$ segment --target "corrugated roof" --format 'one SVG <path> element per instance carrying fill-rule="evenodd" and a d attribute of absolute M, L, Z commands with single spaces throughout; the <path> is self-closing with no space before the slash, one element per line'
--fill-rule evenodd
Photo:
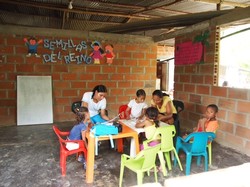
<path fill-rule="evenodd" d="M 233 9 L 236 7 L 245 7 L 250 5 L 250 0 L 235 0 L 223 1 L 219 4 L 220 0 L 132 0 L 72 0 L 72 9 L 68 8 L 70 0 L 0 0 L 0 24 L 17 25 L 24 26 L 48 28 L 93 31 L 98 31 L 118 33 L 117 29 L 111 29 L 109 28 L 122 27 L 126 24 L 129 28 L 119 33 L 131 34 L 136 34 L 148 36 L 153 36 L 167 33 L 194 23 L 197 23 L 218 15 L 213 13 L 211 16 L 203 16 L 203 14 L 197 14 L 200 16 L 192 16 L 192 20 L 183 19 L 173 19 L 173 24 L 169 18 L 182 15 L 187 16 L 198 13 L 204 13 L 210 11 L 216 11 L 220 6 L 220 10 L 228 10 Z M 160 24 L 154 27 L 148 27 L 148 25 L 142 25 L 149 23 L 153 24 L 156 19 L 169 20 L 164 24 Z M 138 30 L 132 23 L 136 23 L 135 25 L 139 25 Z M 145 20 L 151 20 L 151 22 L 145 22 Z"/>

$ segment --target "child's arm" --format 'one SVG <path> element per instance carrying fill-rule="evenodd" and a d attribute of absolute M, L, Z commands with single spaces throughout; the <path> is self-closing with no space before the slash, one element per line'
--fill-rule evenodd
<path fill-rule="evenodd" d="M 125 112 L 126 119 L 129 120 L 130 118 L 129 110 L 130 112 L 131 108 L 129 107 L 128 106 Z"/>
<path fill-rule="evenodd" d="M 82 140 L 83 140 L 86 148 L 87 150 L 88 145 L 86 139 L 86 130 L 82 130 L 84 131 L 81 131 L 82 136 Z"/>

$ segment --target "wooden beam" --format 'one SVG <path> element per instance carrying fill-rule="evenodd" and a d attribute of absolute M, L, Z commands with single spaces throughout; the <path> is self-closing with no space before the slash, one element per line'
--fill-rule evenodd
<path fill-rule="evenodd" d="M 153 38 L 154 42 L 158 43 L 163 42 L 166 40 L 168 40 L 176 37 L 182 35 L 194 32 L 195 31 L 203 30 L 212 26 L 219 26 L 227 24 L 229 24 L 236 21 L 248 19 L 250 20 L 250 7 L 246 7 L 248 8 L 239 8 L 235 9 L 228 13 L 211 19 L 210 21 L 208 20 L 201 23 L 195 24 L 176 31 L 158 36 L 154 36 Z"/>
<path fill-rule="evenodd" d="M 192 1 L 198 2 L 202 2 L 216 4 L 229 5 L 227 6 L 239 7 L 244 8 L 250 6 L 249 4 L 245 4 L 231 1 L 217 0 L 194 0 Z"/>

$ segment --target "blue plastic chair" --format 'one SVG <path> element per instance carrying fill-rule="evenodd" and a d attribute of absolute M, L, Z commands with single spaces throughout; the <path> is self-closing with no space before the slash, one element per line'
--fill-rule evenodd
<path fill-rule="evenodd" d="M 207 146 L 208 142 L 212 142 L 212 140 L 216 137 L 215 133 L 211 132 L 195 132 L 190 134 L 184 139 L 180 137 L 177 137 L 176 144 L 176 150 L 178 154 L 180 150 L 183 150 L 186 154 L 186 175 L 190 175 L 191 166 L 192 158 L 193 156 L 197 156 L 197 165 L 200 165 L 201 160 L 201 156 L 204 156 L 205 164 L 205 171 L 209 170 L 208 169 L 208 159 Z M 176 165 L 177 160 L 175 158 L 174 162 L 174 165 Z"/>

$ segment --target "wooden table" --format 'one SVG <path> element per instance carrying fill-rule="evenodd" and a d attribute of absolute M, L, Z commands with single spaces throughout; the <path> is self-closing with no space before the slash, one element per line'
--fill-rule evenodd
<path fill-rule="evenodd" d="M 95 139 L 94 135 L 90 132 L 88 131 L 86 134 L 86 136 L 88 140 L 88 147 L 87 158 L 86 177 L 86 183 L 93 183 L 94 175 L 94 171 L 95 153 Z M 132 138 L 132 139 L 134 142 L 134 147 L 136 154 L 139 153 L 139 148 L 138 133 L 129 127 L 123 124 L 122 125 L 122 132 L 117 135 L 113 135 L 112 138 L 114 139 L 118 139 L 118 151 L 121 151 L 122 142 L 122 138 Z M 105 137 L 98 137 L 98 141 L 106 140 L 110 140 L 108 136 L 103 136 Z"/>

